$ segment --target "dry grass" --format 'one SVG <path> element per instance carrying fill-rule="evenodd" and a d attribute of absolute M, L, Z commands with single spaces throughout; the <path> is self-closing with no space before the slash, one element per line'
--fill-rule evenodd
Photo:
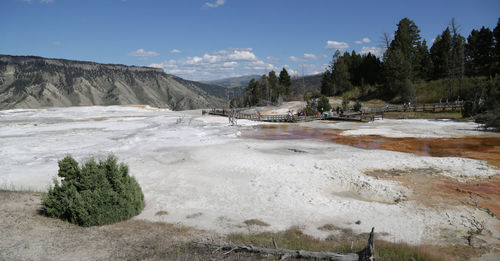
<path fill-rule="evenodd" d="M 347 252 L 360 251 L 367 243 L 368 233 L 356 234 L 350 229 L 340 229 L 333 224 L 326 224 L 320 228 L 333 233 L 325 240 L 319 240 L 304 234 L 300 228 L 294 227 L 279 233 L 263 233 L 253 234 L 243 233 L 233 234 L 223 237 L 207 232 L 161 222 L 151 222 L 140 220 L 130 220 L 109 225 L 95 227 L 81 227 L 56 219 L 49 218 L 38 214 L 42 193 L 0 191 L 0 256 L 0 260 L 26 260 L 37 259 L 42 252 L 45 258 L 51 260 L 70 260 L 74 259 L 97 260 L 256 260 L 276 260 L 280 257 L 246 253 L 231 253 L 225 256 L 223 251 L 219 251 L 192 243 L 194 241 L 204 241 L 212 239 L 218 242 L 232 242 L 238 244 L 249 244 L 265 247 L 273 247 L 271 238 L 274 238 L 280 248 L 309 250 L 314 251 Z M 471 256 L 480 254 L 482 250 L 460 246 L 445 248 L 433 246 L 411 246 L 376 240 L 375 247 L 378 260 L 433 260 L 468 260 Z M 248 220 L 247 225 L 261 225 L 266 223 L 256 219 Z M 351 251 L 351 242 L 354 243 Z"/>
<path fill-rule="evenodd" d="M 256 226 L 261 226 L 266 227 L 270 225 L 260 220 L 256 219 L 250 219 L 243 222 L 245 223 L 245 224 L 249 226 L 255 225 Z"/>
<path fill-rule="evenodd" d="M 199 212 L 189 215 L 187 215 L 186 218 L 190 219 L 199 217 L 203 215 L 203 213 Z"/>
<path fill-rule="evenodd" d="M 163 211 L 159 211 L 155 213 L 155 216 L 161 216 L 168 215 L 168 212 L 166 211 L 161 210 Z"/>
<path fill-rule="evenodd" d="M 325 240 L 319 240 L 303 233 L 300 228 L 295 227 L 283 232 L 273 233 L 246 234 L 244 233 L 232 234 L 227 237 L 232 242 L 238 244 L 250 244 L 258 246 L 273 248 L 272 238 L 274 238 L 280 248 L 295 249 L 301 249 L 315 251 L 325 251 L 343 253 L 347 253 L 361 251 L 367 244 L 369 233 L 355 234 L 350 230 L 338 229 L 334 224 L 326 224 L 320 228 L 325 231 L 333 231 L 338 230 L 336 234 L 330 236 Z M 467 260 L 471 257 L 480 254 L 480 250 L 459 246 L 445 248 L 441 247 L 425 245 L 421 246 L 412 246 L 402 243 L 395 243 L 379 240 L 375 240 L 376 260 L 403 260 L 405 261 L 414 259 L 415 260 Z M 380 236 L 376 232 L 375 237 Z M 351 242 L 354 247 L 351 249 Z"/>

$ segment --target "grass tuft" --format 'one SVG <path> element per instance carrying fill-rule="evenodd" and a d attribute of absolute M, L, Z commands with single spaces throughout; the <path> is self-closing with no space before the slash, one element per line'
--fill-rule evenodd
<path fill-rule="evenodd" d="M 265 227 L 270 226 L 270 225 L 260 220 L 256 219 L 251 219 L 244 221 L 245 224 L 249 226 L 254 225 L 259 226 L 263 226 Z"/>

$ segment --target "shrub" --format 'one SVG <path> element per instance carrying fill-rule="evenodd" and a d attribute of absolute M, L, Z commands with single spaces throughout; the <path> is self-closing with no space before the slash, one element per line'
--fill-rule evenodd
<path fill-rule="evenodd" d="M 110 155 L 106 160 L 97 162 L 92 158 L 83 164 L 81 168 L 75 160 L 70 156 L 66 156 L 63 160 L 59 161 L 59 168 L 58 175 L 61 179 L 61 185 L 57 180 L 54 180 L 54 185 L 42 199 L 42 209 L 47 216 L 59 218 L 81 226 L 90 226 L 108 224 L 128 219 L 140 213 L 144 207 L 144 197 L 141 188 L 135 179 L 129 176 L 128 166 L 122 163 L 118 165 L 116 156 Z"/>
<path fill-rule="evenodd" d="M 329 104 L 329 100 L 326 96 L 322 95 L 319 101 L 317 106 L 319 111 L 322 113 L 325 111 L 330 111 L 332 108 L 330 102 Z"/>
<path fill-rule="evenodd" d="M 358 101 L 357 100 L 353 107 L 353 110 L 357 112 L 359 112 L 361 109 L 361 103 Z"/>
<path fill-rule="evenodd" d="M 345 111 L 349 110 L 349 106 L 350 98 L 349 100 L 348 96 L 343 96 L 342 101 L 342 109 Z"/>

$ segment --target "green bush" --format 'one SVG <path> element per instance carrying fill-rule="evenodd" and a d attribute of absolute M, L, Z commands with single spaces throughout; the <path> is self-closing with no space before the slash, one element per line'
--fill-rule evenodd
<path fill-rule="evenodd" d="M 329 104 L 329 100 L 326 96 L 322 95 L 319 101 L 317 106 L 319 111 L 322 113 L 325 111 L 330 111 L 332 108 L 330 102 Z"/>
<path fill-rule="evenodd" d="M 349 104 L 350 100 L 347 96 L 343 96 L 342 101 L 342 108 L 344 111 L 348 111 L 349 109 Z"/>
<path fill-rule="evenodd" d="M 353 107 L 353 110 L 357 112 L 359 112 L 361 109 L 361 103 L 358 101 L 357 100 Z"/>
<path fill-rule="evenodd" d="M 43 197 L 42 202 L 42 209 L 47 216 L 59 218 L 83 226 L 90 226 L 108 224 L 128 219 L 140 213 L 144 207 L 144 197 L 141 188 L 135 179 L 129 176 L 128 166 L 122 163 L 118 165 L 116 156 L 110 155 L 106 160 L 97 162 L 92 158 L 83 164 L 81 168 L 75 160 L 70 156 L 66 156 L 63 160 L 59 161 L 59 168 L 58 175 L 61 179 L 61 185 L 57 180 L 54 180 L 54 187 L 50 188 L 48 194 Z"/>

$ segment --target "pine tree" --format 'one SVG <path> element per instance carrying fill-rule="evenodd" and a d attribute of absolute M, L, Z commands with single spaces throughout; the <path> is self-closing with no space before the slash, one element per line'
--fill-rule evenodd
<path fill-rule="evenodd" d="M 333 81 L 333 76 L 330 70 L 327 70 L 323 73 L 321 83 L 321 89 L 320 87 L 321 94 L 328 96 L 332 96 L 336 94 L 335 91 Z"/>
<path fill-rule="evenodd" d="M 268 76 L 269 88 L 269 98 L 273 103 L 277 101 L 280 94 L 279 85 L 279 79 L 276 74 L 274 70 L 270 72 L 269 72 Z"/>
<path fill-rule="evenodd" d="M 248 104 L 249 106 L 253 106 L 257 105 L 260 99 L 260 89 L 258 88 L 258 84 L 256 80 L 252 78 L 248 84 L 248 86 L 246 90 L 247 94 L 250 98 L 248 100 Z"/>
<path fill-rule="evenodd" d="M 414 22 L 407 18 L 403 18 L 398 24 L 394 39 L 391 43 L 384 56 L 384 74 L 386 89 L 386 94 L 393 95 L 402 95 L 404 90 L 404 93 L 413 93 L 407 89 L 414 87 L 411 85 L 407 85 L 408 81 L 413 81 L 417 76 L 421 74 L 422 69 L 419 48 L 422 44 L 420 41 L 420 31 Z M 402 96 L 403 100 L 407 100 L 411 97 L 404 97 Z"/>
<path fill-rule="evenodd" d="M 59 161 L 59 170 L 58 175 L 62 180 L 61 185 L 56 179 L 54 185 L 42 199 L 42 209 L 47 216 L 59 218 L 83 226 L 90 226 L 108 224 L 128 219 L 140 213 L 144 207 L 144 197 L 141 188 L 135 179 L 129 176 L 129 172 L 128 167 L 124 164 L 118 164 L 117 158 L 111 155 L 106 160 L 102 160 L 98 163 L 93 159 L 89 160 L 80 168 L 75 160 L 70 156 L 65 157 L 63 160 Z"/>
<path fill-rule="evenodd" d="M 290 88 L 291 84 L 291 80 L 290 76 L 285 68 L 283 68 L 279 75 L 279 84 L 281 85 L 282 91 L 281 93 L 287 95 L 289 95 L 291 91 Z"/>
<path fill-rule="evenodd" d="M 421 69 L 418 75 L 417 76 L 418 78 L 424 80 L 428 80 L 430 79 L 433 72 L 433 65 L 427 44 L 426 40 L 423 40 L 421 44 L 418 47 L 418 55 L 420 59 L 419 64 L 419 65 Z"/>
<path fill-rule="evenodd" d="M 432 78 L 437 79 L 447 77 L 449 69 L 449 64 L 451 53 L 451 35 L 448 26 L 441 34 L 436 37 L 430 51 L 431 58 L 433 63 L 433 69 Z"/>
<path fill-rule="evenodd" d="M 492 74 L 496 74 L 500 75 L 500 17 L 497 22 L 497 24 L 493 31 L 494 43 L 495 41 L 493 60 L 493 65 Z"/>
<path fill-rule="evenodd" d="M 472 76 L 489 76 L 491 72 L 490 69 L 491 69 L 493 53 L 494 49 L 493 34 L 490 29 L 483 26 L 479 31 L 474 29 L 468 37 L 466 47 L 467 75 Z"/>

